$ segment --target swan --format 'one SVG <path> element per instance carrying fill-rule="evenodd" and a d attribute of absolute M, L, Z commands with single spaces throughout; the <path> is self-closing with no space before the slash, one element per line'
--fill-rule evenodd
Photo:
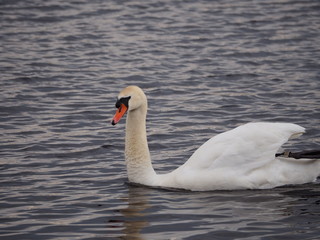
<path fill-rule="evenodd" d="M 146 126 L 147 104 L 147 98 L 142 89 L 136 86 L 128 86 L 122 90 L 118 96 L 116 104 L 117 111 L 112 120 L 112 125 L 116 125 L 127 112 L 125 143 L 125 160 L 129 182 L 155 187 L 184 189 L 194 191 L 250 189 L 266 189 L 291 184 L 301 184 L 315 181 L 320 174 L 320 159 L 298 159 L 282 156 L 276 156 L 278 149 L 291 138 L 296 137 L 304 133 L 305 129 L 298 125 L 290 123 L 274 123 L 262 122 L 248 123 L 223 133 L 214 136 L 197 149 L 185 163 L 170 173 L 164 174 L 157 174 L 153 168 L 147 141 Z"/>

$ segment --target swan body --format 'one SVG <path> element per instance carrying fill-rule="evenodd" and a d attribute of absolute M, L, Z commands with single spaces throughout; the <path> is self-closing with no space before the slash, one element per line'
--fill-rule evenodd
<path fill-rule="evenodd" d="M 195 191 L 246 189 L 265 189 L 290 184 L 301 184 L 315 181 L 320 174 L 320 159 L 297 159 L 286 157 L 276 157 L 277 150 L 287 141 L 304 133 L 305 129 L 299 125 L 288 123 L 268 123 L 264 122 L 248 123 L 213 137 L 206 142 L 181 166 L 168 174 L 157 174 L 153 169 L 147 141 L 146 130 L 147 99 L 143 91 L 138 86 L 129 86 L 120 92 L 116 105 L 118 109 L 111 124 L 117 124 L 122 117 L 127 111 L 125 149 L 125 155 L 128 178 L 130 182 L 157 187 L 177 188 Z"/>

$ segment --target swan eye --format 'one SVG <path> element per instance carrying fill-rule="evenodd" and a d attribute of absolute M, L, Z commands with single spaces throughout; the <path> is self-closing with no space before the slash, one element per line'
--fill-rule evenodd
<path fill-rule="evenodd" d="M 130 98 L 132 97 L 130 96 L 126 97 L 123 97 L 117 100 L 116 104 L 115 105 L 116 108 L 120 108 L 121 106 L 121 104 L 123 104 L 128 108 Z"/>

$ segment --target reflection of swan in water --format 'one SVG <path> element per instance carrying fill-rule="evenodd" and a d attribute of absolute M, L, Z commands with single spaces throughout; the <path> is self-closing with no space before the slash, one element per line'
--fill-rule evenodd
<path fill-rule="evenodd" d="M 112 237 L 110 235 L 111 234 L 115 237 L 122 239 L 132 239 L 136 240 L 145 239 L 141 235 L 141 230 L 150 225 L 146 219 L 144 211 L 150 207 L 148 200 L 148 197 L 150 189 L 148 188 L 143 188 L 135 186 L 130 184 L 128 187 L 128 196 L 120 198 L 120 199 L 127 204 L 127 208 L 122 208 L 116 211 L 122 215 L 110 219 L 107 228 L 111 230 L 108 237 Z M 121 231 L 121 235 L 119 238 L 118 234 L 119 229 Z"/>
<path fill-rule="evenodd" d="M 268 236 L 274 233 L 291 233 L 292 231 L 316 231 L 318 228 L 317 221 L 312 220 L 316 213 L 311 211 L 319 208 L 318 207 L 320 184 L 305 185 L 292 187 L 285 187 L 263 191 L 221 191 L 207 192 L 171 191 L 128 185 L 129 194 L 123 199 L 127 205 L 125 209 L 118 211 L 121 215 L 121 233 L 117 232 L 117 238 L 122 239 L 180 239 L 197 237 L 197 239 L 214 239 L 222 234 L 225 238 L 244 235 L 257 239 Z M 310 213 L 310 223 L 308 223 L 308 230 L 303 223 L 309 219 L 306 213 Z M 300 213 L 304 213 L 303 217 Z"/>
<path fill-rule="evenodd" d="M 142 90 L 135 86 L 129 86 L 120 92 L 116 105 L 118 109 L 111 124 L 115 125 L 126 112 L 128 112 L 126 123 L 126 134 L 125 151 L 127 170 L 129 181 L 149 186 L 179 188 L 198 191 L 243 189 L 265 189 L 290 184 L 301 184 L 314 181 L 320 173 L 320 160 L 312 159 L 296 159 L 289 156 L 277 155 L 278 149 L 291 138 L 299 136 L 304 132 L 304 128 L 292 123 L 249 123 L 215 136 L 202 145 L 182 166 L 167 174 L 156 174 L 152 166 L 146 135 L 147 98 Z"/>
<path fill-rule="evenodd" d="M 125 235 L 125 239 L 136 239 L 134 240 L 144 239 L 140 233 L 141 230 L 149 225 L 148 221 L 144 219 L 145 214 L 143 212 L 144 210 L 149 208 L 151 206 L 148 204 L 147 193 L 148 189 L 142 188 L 138 188 L 133 186 L 129 186 L 128 201 L 128 207 L 119 211 L 125 216 L 124 225 L 124 229 L 123 231 Z"/>

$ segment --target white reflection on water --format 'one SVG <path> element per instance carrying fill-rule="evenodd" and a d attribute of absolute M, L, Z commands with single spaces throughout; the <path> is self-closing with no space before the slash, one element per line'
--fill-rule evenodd
<path fill-rule="evenodd" d="M 315 230 L 319 221 L 313 222 L 304 221 L 300 216 L 307 214 L 315 214 L 310 212 L 306 212 L 306 209 L 319 210 L 317 199 L 320 188 L 313 184 L 296 187 L 284 187 L 271 190 L 243 191 L 225 191 L 203 192 L 172 191 L 129 185 L 127 197 L 121 199 L 127 203 L 126 208 L 121 209 L 117 220 L 112 220 L 109 222 L 118 224 L 119 231 L 114 232 L 115 236 L 120 236 L 126 239 L 179 239 L 198 236 L 224 236 L 223 239 L 229 239 L 235 234 L 245 235 L 252 238 L 271 237 L 276 234 L 279 235 L 294 236 L 296 231 L 300 228 L 305 228 L 307 232 Z"/>

